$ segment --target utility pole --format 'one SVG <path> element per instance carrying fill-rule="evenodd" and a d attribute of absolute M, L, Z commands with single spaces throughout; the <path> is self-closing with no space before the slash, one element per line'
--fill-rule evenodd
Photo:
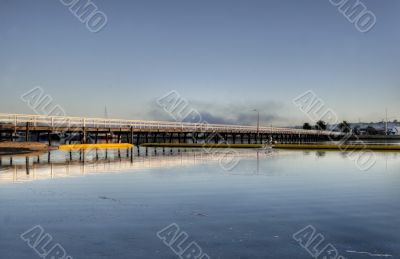
<path fill-rule="evenodd" d="M 108 118 L 108 112 L 106 104 L 105 106 L 104 113 L 104 117 L 107 118 Z"/>
<path fill-rule="evenodd" d="M 252 110 L 257 112 L 257 138 L 259 138 L 259 131 L 260 117 L 260 112 L 256 109 Z"/>
<path fill-rule="evenodd" d="M 388 135 L 388 110 L 386 107 L 386 116 L 385 131 L 386 135 Z"/>
<path fill-rule="evenodd" d="M 257 138 L 259 138 L 259 128 L 260 124 L 259 126 L 260 122 L 260 114 L 258 110 L 257 113 L 258 114 L 257 117 Z"/>

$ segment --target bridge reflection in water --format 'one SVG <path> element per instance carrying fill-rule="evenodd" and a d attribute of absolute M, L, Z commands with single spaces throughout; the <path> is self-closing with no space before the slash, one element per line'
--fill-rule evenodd
<path fill-rule="evenodd" d="M 139 150 L 135 149 L 114 150 L 66 151 L 55 150 L 38 156 L 6 156 L 0 157 L 0 184 L 11 183 L 20 183 L 30 181 L 51 179 L 55 178 L 76 177 L 101 173 L 114 173 L 126 171 L 177 167 L 198 165 L 213 162 L 218 163 L 223 160 L 226 161 L 235 161 L 240 158 L 253 158 L 257 159 L 257 172 L 258 170 L 258 159 L 272 156 L 276 151 L 257 150 L 241 150 L 240 153 L 234 152 L 227 152 L 220 150 L 214 150 L 211 152 L 195 149 L 167 149 L 143 148 Z"/>

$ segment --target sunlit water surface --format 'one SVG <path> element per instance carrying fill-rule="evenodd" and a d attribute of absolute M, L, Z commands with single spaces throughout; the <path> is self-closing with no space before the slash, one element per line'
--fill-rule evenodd
<path fill-rule="evenodd" d="M 37 224 L 53 237 L 53 243 L 60 243 L 67 254 L 74 258 L 180 258 L 156 236 L 156 232 L 175 222 L 188 236 L 187 242 L 195 241 L 210 258 L 313 258 L 310 254 L 293 239 L 292 234 L 309 225 L 313 226 L 325 239 L 323 244 L 331 243 L 344 258 L 400 258 L 400 153 L 376 153 L 377 160 L 373 167 L 366 171 L 359 170 L 355 162 L 344 153 L 336 152 L 270 151 L 238 150 L 227 157 L 219 153 L 190 150 L 167 150 L 157 149 L 140 150 L 140 155 L 136 150 L 86 152 L 69 152 L 56 151 L 36 157 L 1 157 L 0 173 L 0 258 L 41 258 L 19 236 Z"/>

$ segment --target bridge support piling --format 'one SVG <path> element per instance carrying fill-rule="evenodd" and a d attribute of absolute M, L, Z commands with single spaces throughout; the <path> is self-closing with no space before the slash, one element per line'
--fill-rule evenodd
<path fill-rule="evenodd" d="M 140 134 L 141 136 L 140 132 L 137 132 L 136 139 L 136 144 L 139 149 L 140 141 Z"/>
<path fill-rule="evenodd" d="M 95 134 L 95 144 L 99 143 L 98 142 L 98 138 L 99 130 L 98 128 Z"/>
<path fill-rule="evenodd" d="M 26 125 L 25 138 L 25 142 L 29 142 L 29 122 L 27 122 Z"/>
<path fill-rule="evenodd" d="M 116 143 L 121 143 L 121 139 L 122 141 L 121 137 L 122 139 L 121 132 L 119 131 L 117 131 L 115 132 L 116 136 L 115 138 L 117 139 L 115 139 Z"/>
<path fill-rule="evenodd" d="M 17 141 L 16 136 L 17 138 L 17 129 L 15 124 L 14 129 L 14 134 L 15 140 L 13 137 L 12 141 Z M 0 140 L 1 138 L 1 133 L 0 135 Z"/>
<path fill-rule="evenodd" d="M 86 144 L 87 142 L 87 132 L 85 128 L 84 128 L 82 132 L 82 138 L 83 136 L 82 140 L 83 144 Z"/>
<path fill-rule="evenodd" d="M 51 131 L 48 131 L 47 134 L 48 141 L 48 145 L 51 146 Z"/>

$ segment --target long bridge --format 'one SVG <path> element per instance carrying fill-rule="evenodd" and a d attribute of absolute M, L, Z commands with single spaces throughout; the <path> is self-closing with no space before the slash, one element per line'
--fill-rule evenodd
<path fill-rule="evenodd" d="M 118 142 L 124 142 L 138 145 L 144 143 L 157 142 L 166 143 L 170 142 L 189 143 L 263 143 L 269 140 L 274 140 L 285 143 L 309 142 L 324 141 L 341 137 L 342 133 L 329 131 L 297 129 L 293 128 L 216 124 L 160 121 L 136 120 L 58 116 L 15 114 L 0 113 L 0 140 L 5 139 L 14 140 L 21 137 L 28 141 L 39 141 L 44 138 L 51 144 L 52 140 L 58 140 L 63 139 L 67 142 L 92 143 L 96 143 L 101 140 Z"/>

